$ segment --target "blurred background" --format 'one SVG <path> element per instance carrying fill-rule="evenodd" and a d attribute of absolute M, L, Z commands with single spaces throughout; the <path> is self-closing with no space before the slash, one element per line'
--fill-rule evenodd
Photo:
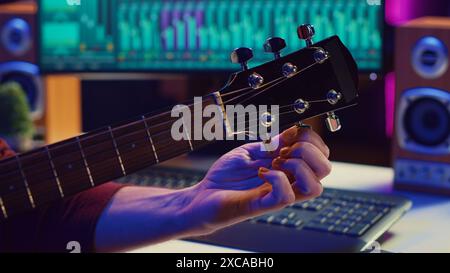
<path fill-rule="evenodd" d="M 256 1 L 240 0 L 194 1 L 88 0 L 42 0 L 40 1 L 0 1 L 0 135 L 22 150 L 53 142 L 112 123 L 149 112 L 188 99 L 195 95 L 203 95 L 222 88 L 231 73 L 240 68 L 229 61 L 229 54 L 235 47 L 244 46 L 251 47 L 256 51 L 251 66 L 270 60 L 270 56 L 263 52 L 262 45 L 267 37 L 275 35 L 285 38 L 288 45 L 284 52 L 288 53 L 303 48 L 303 42 L 296 37 L 296 27 L 303 23 L 313 23 L 316 28 L 316 41 L 337 33 L 354 54 L 360 69 L 360 103 L 358 107 L 339 112 L 344 128 L 335 134 L 327 133 L 322 118 L 308 121 L 325 138 L 332 150 L 332 160 L 387 166 L 391 166 L 391 152 L 394 129 L 395 88 L 396 76 L 394 72 L 395 27 L 422 16 L 450 16 L 450 2 L 443 0 L 376 0 Z M 240 143 L 220 143 L 196 153 L 219 155 Z"/>

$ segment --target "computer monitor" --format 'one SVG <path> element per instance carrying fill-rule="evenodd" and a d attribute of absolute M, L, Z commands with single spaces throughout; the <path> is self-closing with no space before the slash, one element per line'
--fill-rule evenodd
<path fill-rule="evenodd" d="M 243 46 L 253 48 L 255 57 L 252 61 L 252 66 L 269 60 L 273 57 L 263 51 L 263 43 L 269 36 L 281 36 L 287 41 L 287 48 L 282 52 L 289 53 L 304 47 L 304 43 L 297 38 L 296 28 L 299 24 L 308 23 L 315 25 L 316 35 L 314 39 L 318 41 L 331 35 L 338 34 L 354 55 L 361 70 L 375 72 L 382 69 L 382 43 L 384 19 L 382 0 L 204 0 L 40 0 L 39 14 L 40 42 L 40 66 L 44 72 L 163 71 L 231 70 L 237 67 L 229 62 L 229 54 L 234 48 Z"/>

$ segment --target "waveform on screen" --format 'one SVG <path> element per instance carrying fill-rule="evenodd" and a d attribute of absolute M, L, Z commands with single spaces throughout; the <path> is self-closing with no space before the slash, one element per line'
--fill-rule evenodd
<path fill-rule="evenodd" d="M 262 45 L 269 36 L 279 36 L 285 39 L 288 46 L 284 52 L 288 53 L 302 48 L 305 44 L 296 37 L 296 26 L 307 21 L 316 27 L 316 41 L 337 33 L 356 58 L 361 69 L 374 70 L 380 69 L 382 57 L 382 31 L 383 19 L 381 6 L 369 5 L 367 1 L 355 0 L 288 0 L 284 1 L 270 0 L 179 0 L 175 1 L 159 0 L 97 0 L 81 1 L 80 5 L 71 6 L 60 0 L 41 0 L 40 17 L 41 39 L 41 64 L 44 70 L 151 70 L 232 69 L 236 67 L 229 62 L 229 53 L 236 47 L 244 46 L 253 48 L 255 56 L 251 63 L 256 64 L 269 60 L 271 56 L 263 51 Z"/>

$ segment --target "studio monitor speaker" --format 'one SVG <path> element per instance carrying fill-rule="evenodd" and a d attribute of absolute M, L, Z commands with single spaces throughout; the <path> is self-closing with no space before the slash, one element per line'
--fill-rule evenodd
<path fill-rule="evenodd" d="M 37 59 L 36 24 L 37 6 L 34 1 L 17 1 L 10 3 L 0 3 L 0 83 L 11 81 L 15 81 L 21 85 L 27 96 L 33 118 L 37 119 L 41 118 L 43 111 L 44 96 L 38 67 L 36 63 Z"/>
<path fill-rule="evenodd" d="M 410 22 L 396 29 L 396 50 L 395 54 L 396 86 L 396 120 L 395 137 L 393 143 L 393 160 L 395 172 L 395 188 L 421 191 L 433 193 L 450 194 L 450 77 L 449 60 L 450 38 L 450 18 L 424 17 Z"/>

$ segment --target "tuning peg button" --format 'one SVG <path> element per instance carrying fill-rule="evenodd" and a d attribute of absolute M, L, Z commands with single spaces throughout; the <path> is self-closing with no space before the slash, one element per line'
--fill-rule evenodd
<path fill-rule="evenodd" d="M 240 63 L 243 70 L 247 70 L 248 68 L 248 64 L 247 66 L 248 61 L 252 59 L 253 57 L 253 50 L 250 48 L 242 47 L 234 50 L 231 54 L 231 61 L 234 63 Z"/>
<path fill-rule="evenodd" d="M 304 25 L 300 25 L 297 29 L 297 32 L 299 39 L 304 40 L 305 40 L 307 48 L 308 47 L 310 47 L 313 43 L 312 39 L 315 34 L 315 29 L 313 25 L 309 24 L 302 24 Z"/>
<path fill-rule="evenodd" d="M 265 43 L 264 44 L 264 48 L 265 52 L 269 53 L 273 53 L 276 59 L 280 58 L 281 55 L 280 52 L 282 50 L 286 47 L 286 43 L 285 40 L 279 37 L 272 37 L 268 39 L 267 39 Z"/>
<path fill-rule="evenodd" d="M 327 100 L 329 104 L 334 105 L 338 103 L 342 98 L 342 94 L 333 89 L 331 89 L 327 94 Z"/>

